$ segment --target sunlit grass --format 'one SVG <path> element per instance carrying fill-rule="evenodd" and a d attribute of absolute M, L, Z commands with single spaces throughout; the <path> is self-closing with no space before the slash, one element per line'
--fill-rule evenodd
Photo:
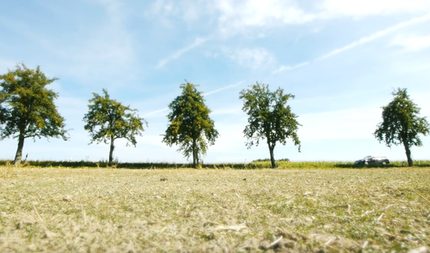
<path fill-rule="evenodd" d="M 158 170 L 35 168 L 18 168 L 0 167 L 2 171 L 13 171 L 2 174 L 11 176 L 0 177 L 0 252 L 15 252 L 48 251 L 53 252 L 76 251 L 80 252 L 117 251 L 122 252 L 159 251 L 169 252 L 179 250 L 199 252 L 204 251 L 256 251 L 265 250 L 302 252 L 322 250 L 335 252 L 340 251 L 404 251 L 430 244 L 430 168 L 349 169 L 262 170 L 222 170 L 168 169 Z"/>

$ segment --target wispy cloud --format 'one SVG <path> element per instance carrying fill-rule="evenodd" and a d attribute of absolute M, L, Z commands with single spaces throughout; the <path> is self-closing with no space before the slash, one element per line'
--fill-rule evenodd
<path fill-rule="evenodd" d="M 212 95 L 229 90 L 233 89 L 240 86 L 244 85 L 245 81 L 238 81 L 240 82 L 236 82 L 236 83 L 224 86 L 221 87 L 207 92 L 202 95 L 207 96 L 208 96 Z"/>
<path fill-rule="evenodd" d="M 241 66 L 247 68 L 255 70 L 256 69 L 269 68 L 275 64 L 276 62 L 275 58 L 272 53 L 270 53 L 267 49 L 263 48 L 243 48 L 235 50 L 229 50 L 226 52 L 227 56 Z"/>
<path fill-rule="evenodd" d="M 170 55 L 164 58 L 159 61 L 156 67 L 157 69 L 162 68 L 173 61 L 174 61 L 178 59 L 190 51 L 202 45 L 208 41 L 209 39 L 208 37 L 204 38 L 202 37 L 198 37 L 194 39 L 192 43 L 184 47 L 179 49 Z"/>
<path fill-rule="evenodd" d="M 394 38 L 391 44 L 393 46 L 399 47 L 407 51 L 412 51 L 414 52 L 419 51 L 430 48 L 430 35 L 401 35 L 403 36 L 398 36 Z"/>
<path fill-rule="evenodd" d="M 242 86 L 243 84 L 244 86 L 245 81 L 240 81 L 233 84 L 226 85 L 216 89 L 203 93 L 204 98 L 205 97 L 213 95 Z M 170 108 L 166 107 L 164 108 L 158 109 L 148 112 L 144 114 L 143 115 L 144 118 L 161 117 L 160 116 L 166 115 L 169 109 Z"/>
<path fill-rule="evenodd" d="M 154 110 L 146 113 L 142 115 L 144 118 L 148 118 L 157 117 L 164 115 L 168 112 L 169 108 L 167 107 L 164 108 L 155 110 Z"/>
<path fill-rule="evenodd" d="M 400 14 L 417 15 L 430 11 L 430 2 L 426 0 L 363 0 L 359 1 L 353 0 L 322 0 L 317 3 L 310 5 L 298 0 L 268 0 L 264 1 L 256 0 L 219 0 L 214 2 L 201 0 L 185 0 L 181 1 L 169 0 L 155 0 L 148 11 L 151 17 L 169 25 L 174 25 L 178 20 L 185 21 L 189 24 L 206 20 L 215 20 L 213 28 L 221 35 L 232 35 L 240 33 L 245 33 L 250 29 L 266 28 L 289 25 L 299 25 L 320 20 L 326 20 L 342 18 L 363 18 L 369 16 L 392 15 Z"/>
<path fill-rule="evenodd" d="M 430 2 L 426 0 L 410 0 L 406 1 L 402 0 L 362 0 L 358 1 L 354 0 L 324 0 L 321 4 L 321 12 L 320 16 L 323 18 L 335 18 L 341 16 L 345 16 L 357 18 L 376 15 L 389 15 L 403 13 L 414 13 L 416 14 L 425 12 L 430 10 Z"/>
<path fill-rule="evenodd" d="M 291 65 L 283 65 L 279 67 L 272 72 L 272 74 L 277 74 L 283 72 L 292 71 L 306 66 L 312 63 L 310 61 L 306 61 L 297 64 Z"/>
<path fill-rule="evenodd" d="M 230 0 L 218 0 L 215 5 L 219 13 L 218 24 L 221 34 L 228 35 L 244 31 L 248 28 L 260 28 L 270 26 L 276 26 L 288 24 L 301 24 L 306 23 L 315 19 L 314 15 L 303 10 L 294 1 L 272 0 L 261 1 L 259 0 L 246 0 L 242 1 Z"/>
<path fill-rule="evenodd" d="M 283 65 L 276 69 L 273 73 L 276 74 L 283 72 L 290 71 L 300 68 L 304 67 L 315 62 L 323 61 L 361 46 L 365 45 L 392 34 L 400 30 L 411 26 L 420 24 L 425 23 L 430 21 L 430 14 L 412 18 L 394 25 L 371 34 L 358 39 L 346 45 L 332 50 L 314 59 L 309 61 L 305 61 L 294 65 Z"/>
<path fill-rule="evenodd" d="M 378 31 L 367 36 L 361 38 L 349 44 L 331 51 L 324 55 L 323 55 L 315 60 L 319 61 L 327 59 L 355 48 L 372 42 L 379 39 L 391 34 L 399 30 L 410 26 L 428 22 L 430 21 L 430 14 L 428 14 L 423 16 L 412 18 L 382 30 Z"/>
<path fill-rule="evenodd" d="M 151 18 L 152 21 L 156 20 L 157 22 L 166 27 L 172 27 L 177 25 L 179 21 L 191 26 L 195 25 L 195 23 L 203 20 L 207 20 L 207 17 L 212 14 L 213 8 L 210 7 L 213 5 L 210 1 L 202 0 L 183 0 L 179 1 L 175 0 L 156 0 L 151 2 L 149 8 L 145 11 L 145 15 Z"/>
<path fill-rule="evenodd" d="M 199 6 L 210 15 L 215 15 L 217 22 L 213 35 L 223 37 L 239 33 L 245 32 L 249 29 L 257 28 L 264 29 L 271 27 L 289 25 L 298 25 L 320 20 L 336 19 L 343 17 L 361 17 L 373 15 L 408 13 L 418 14 L 430 9 L 430 2 L 423 0 L 411 0 L 412 3 L 399 0 L 367 0 L 363 3 L 352 0 L 325 0 L 312 10 L 303 8 L 300 2 L 293 0 L 286 1 L 276 0 L 270 0 L 262 2 L 257 0 L 244 0 L 240 1 L 226 0 L 218 0 L 213 6 L 209 6 L 204 2 L 193 3 L 191 8 L 189 2 L 181 3 L 164 0 L 158 0 L 154 6 L 156 13 L 171 13 L 168 15 L 185 15 L 187 9 L 193 9 Z M 357 40 L 349 44 L 331 51 L 315 59 L 291 65 L 283 65 L 274 70 L 274 74 L 297 69 L 304 67 L 315 61 L 323 60 L 368 43 L 408 26 L 428 21 L 428 15 L 405 21 Z M 228 57 L 234 60 L 240 65 L 250 68 L 261 66 L 268 62 L 275 62 L 273 57 L 266 51 L 259 49 L 242 49 L 235 52 L 229 52 Z M 208 38 L 197 37 L 188 45 L 179 49 L 158 62 L 155 68 L 159 69 L 180 58 L 194 49 L 201 46 L 207 42 Z"/>

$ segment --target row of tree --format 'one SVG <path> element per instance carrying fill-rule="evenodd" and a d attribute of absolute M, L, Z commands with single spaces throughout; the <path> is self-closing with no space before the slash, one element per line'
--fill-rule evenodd
<path fill-rule="evenodd" d="M 57 78 L 49 78 L 38 68 L 30 69 L 23 65 L 18 65 L 15 70 L 10 71 L 0 77 L 0 138 L 13 137 L 18 139 L 18 145 L 14 161 L 15 165 L 19 165 L 22 159 L 22 154 L 25 138 L 55 137 L 67 140 L 64 119 L 58 112 L 54 102 L 58 95 L 46 86 L 54 82 Z M 280 88 L 272 92 L 268 86 L 258 82 L 240 92 L 240 98 L 243 102 L 243 110 L 248 116 L 248 123 L 243 132 L 248 141 L 247 146 L 259 145 L 260 141 L 266 141 L 269 150 L 272 169 L 276 167 L 274 152 L 275 146 L 279 143 L 285 145 L 289 138 L 300 149 L 300 142 L 297 132 L 300 125 L 297 120 L 297 115 L 292 112 L 288 102 L 294 95 L 286 93 Z M 164 135 L 163 142 L 170 146 L 177 145 L 186 158 L 192 158 L 193 167 L 197 167 L 201 161 L 201 156 L 206 153 L 209 145 L 213 145 L 219 134 L 215 127 L 214 121 L 209 117 L 210 109 L 205 105 L 205 101 L 203 96 L 192 83 L 181 84 L 182 93 L 169 104 L 168 125 Z M 88 110 L 83 119 L 85 123 L 84 128 L 90 133 L 91 142 L 103 142 L 110 145 L 109 154 L 109 164 L 112 164 L 115 145 L 115 140 L 123 138 L 133 145 L 137 143 L 136 136 L 142 135 L 146 121 L 137 115 L 137 111 L 111 98 L 105 89 L 101 95 L 93 92 L 93 96 L 89 101 Z M 380 141 L 385 141 L 388 146 L 403 144 L 405 149 L 409 166 L 413 165 L 410 147 L 423 145 L 418 135 L 429 133 L 429 125 L 424 117 L 419 117 L 419 109 L 408 96 L 406 89 L 399 89 L 393 93 L 395 99 L 383 109 L 383 121 L 378 126 L 374 136 Z"/>

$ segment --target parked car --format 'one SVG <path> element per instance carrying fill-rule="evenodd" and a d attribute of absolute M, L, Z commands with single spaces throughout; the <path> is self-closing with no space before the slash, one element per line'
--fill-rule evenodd
<path fill-rule="evenodd" d="M 358 160 L 354 162 L 354 166 L 358 167 L 359 166 L 384 166 L 389 164 L 391 162 L 386 157 L 380 156 L 379 157 L 373 156 L 367 156 L 362 159 Z"/>

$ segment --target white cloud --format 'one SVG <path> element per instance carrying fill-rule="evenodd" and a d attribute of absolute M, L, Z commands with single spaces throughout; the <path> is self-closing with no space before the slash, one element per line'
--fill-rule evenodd
<path fill-rule="evenodd" d="M 163 15 L 161 14 L 168 15 L 172 15 L 174 11 L 175 7 L 175 2 L 167 0 L 157 0 L 155 1 L 154 1 L 150 8 L 150 12 L 153 12 L 150 14 L 157 15 Z"/>
<path fill-rule="evenodd" d="M 144 118 L 148 118 L 163 117 L 166 115 L 167 115 L 167 113 L 169 109 L 170 108 L 164 107 L 166 108 L 158 109 L 154 110 L 146 113 L 144 114 L 143 115 Z"/>
<path fill-rule="evenodd" d="M 218 22 L 218 28 L 213 35 L 229 36 L 237 33 L 241 33 L 254 28 L 266 29 L 271 27 L 287 25 L 297 25 L 323 19 L 333 19 L 343 17 L 361 17 L 373 15 L 408 13 L 412 14 L 422 13 L 426 10 L 430 10 L 430 2 L 423 0 L 404 1 L 400 0 L 366 0 L 362 1 L 346 0 L 326 0 L 318 5 L 313 10 L 301 8 L 298 1 L 290 0 L 286 1 L 276 0 L 261 1 L 257 0 L 218 0 L 212 7 L 204 2 L 191 3 L 187 1 L 179 3 L 167 0 L 159 0 L 152 6 L 155 13 L 168 16 L 183 15 L 189 10 L 199 9 L 208 15 L 216 15 Z M 315 60 L 323 60 L 383 37 L 393 32 L 414 24 L 422 23 L 429 20 L 429 14 L 411 19 L 357 40 L 343 47 L 331 51 Z M 264 49 L 243 49 L 236 52 L 228 52 L 229 56 L 241 65 L 253 69 L 275 63 L 273 56 Z M 159 61 L 156 67 L 161 68 L 192 50 L 207 42 L 207 38 L 196 38 L 191 44 L 179 49 L 174 53 Z M 272 72 L 277 73 L 301 68 L 312 62 L 308 61 L 291 65 L 282 65 Z M 202 17 L 190 14 L 190 19 L 195 21 Z"/>
<path fill-rule="evenodd" d="M 416 35 L 401 35 L 403 36 L 398 36 L 394 38 L 391 44 L 391 45 L 399 47 L 407 51 L 419 51 L 430 48 L 430 35 L 422 35 L 424 36 Z"/>
<path fill-rule="evenodd" d="M 296 0 L 268 0 L 264 1 L 254 0 L 220 0 L 216 2 L 216 8 L 218 12 L 218 23 L 221 34 L 228 35 L 245 31 L 250 28 L 268 28 L 276 26 L 289 25 L 299 25 L 323 19 L 335 19 L 345 17 L 359 18 L 368 16 L 383 15 L 406 14 L 419 15 L 430 12 L 430 1 L 426 0 L 412 0 L 408 1 L 400 0 L 364 0 L 360 1 L 352 0 L 325 0 L 321 2 L 316 2 L 312 8 L 302 8 L 303 2 Z"/>
<path fill-rule="evenodd" d="M 229 85 L 226 85 L 216 89 L 203 93 L 203 96 L 207 97 L 218 93 L 233 89 L 241 86 L 244 85 L 244 81 L 240 81 Z M 169 110 L 168 106 L 163 108 L 157 109 L 147 112 L 142 115 L 145 118 L 156 118 L 165 117 L 167 114 Z"/>
<path fill-rule="evenodd" d="M 204 0 L 183 0 L 179 1 L 175 0 L 156 0 L 151 4 L 149 9 L 146 11 L 146 15 L 156 20 L 163 25 L 167 27 L 173 26 L 178 19 L 184 21 L 190 25 L 193 25 L 193 23 L 197 22 L 201 19 L 207 19 L 209 13 L 213 11 L 211 7 L 211 2 Z"/>
<path fill-rule="evenodd" d="M 280 66 L 271 73 L 274 74 L 278 74 L 278 73 L 291 71 L 302 68 L 312 63 L 308 61 L 307 61 L 292 65 L 282 65 Z"/>
<path fill-rule="evenodd" d="M 168 27 L 175 26 L 177 21 L 179 20 L 195 26 L 197 22 L 203 21 L 207 24 L 217 26 L 214 30 L 215 34 L 227 36 L 242 32 L 249 28 L 261 28 L 289 24 L 301 24 L 309 22 L 315 18 L 314 14 L 306 12 L 298 6 L 295 0 L 268 0 L 264 1 L 256 0 L 220 0 L 216 1 L 190 0 L 177 1 L 173 0 L 156 0 L 150 7 L 146 14 L 160 23 Z"/>
<path fill-rule="evenodd" d="M 409 1 L 401 0 L 362 0 L 358 1 L 354 0 L 325 0 L 321 5 L 322 12 L 320 16 L 327 18 L 331 18 L 339 16 L 348 16 L 357 18 L 374 15 L 386 15 L 406 13 L 414 14 L 428 12 L 430 9 L 430 1 L 426 0 L 407 0 Z"/>
<path fill-rule="evenodd" d="M 246 28 L 259 27 L 288 24 L 301 24 L 306 23 L 314 19 L 314 15 L 307 13 L 296 5 L 293 1 L 271 0 L 262 1 L 258 0 L 220 0 L 216 2 L 216 8 L 219 12 L 219 16 L 218 20 L 219 24 L 219 28 L 222 34 L 229 34 L 241 31 Z"/>
<path fill-rule="evenodd" d="M 251 69 L 258 69 L 270 67 L 276 63 L 275 57 L 265 48 L 244 48 L 236 50 L 228 51 L 227 56 L 241 66 Z"/>
<path fill-rule="evenodd" d="M 244 85 L 244 81 L 240 81 L 233 84 L 227 85 L 221 87 L 204 93 L 203 95 L 206 96 L 214 95 L 215 94 L 226 91 L 226 90 L 230 90 L 241 86 Z"/>
<path fill-rule="evenodd" d="M 392 34 L 400 30 L 411 26 L 420 24 L 430 22 L 430 14 L 416 17 L 406 20 L 384 29 L 375 32 L 366 36 L 360 38 L 346 45 L 332 50 L 312 60 L 293 65 L 283 65 L 277 68 L 272 74 L 277 74 L 282 72 L 294 70 L 308 65 L 315 62 L 322 61 L 346 52 L 361 46 L 365 45 Z M 415 41 L 415 46 L 420 46 L 422 47 L 429 43 L 428 38 L 422 38 L 418 43 L 418 40 Z"/>
<path fill-rule="evenodd" d="M 179 18 L 191 24 L 204 20 L 207 24 L 212 25 L 212 20 L 216 20 L 218 27 L 216 33 L 227 36 L 245 32 L 249 29 L 258 28 L 268 28 L 277 26 L 292 25 L 299 25 L 323 19 L 335 19 L 345 17 L 359 18 L 368 16 L 401 14 L 418 15 L 423 14 L 430 11 L 430 1 L 426 0 L 364 0 L 360 1 L 352 0 L 325 0 L 313 3 L 304 7 L 306 4 L 298 0 L 268 0 L 264 1 L 256 0 L 220 0 L 211 2 L 199 0 L 195 1 L 189 0 L 180 1 L 168 0 L 157 0 L 151 6 L 149 12 L 150 16 L 158 19 L 170 26 L 175 24 L 174 21 Z"/>
<path fill-rule="evenodd" d="M 322 56 L 317 59 L 318 61 L 326 59 L 355 48 L 362 45 L 370 43 L 376 40 L 386 36 L 404 28 L 423 23 L 430 22 L 430 14 L 426 15 L 412 18 L 408 20 L 401 22 L 389 27 L 373 33 L 367 36 L 361 38 L 355 41 L 354 41 L 347 45 L 333 50 Z"/>
<path fill-rule="evenodd" d="M 207 42 L 210 38 L 206 38 L 198 37 L 193 40 L 193 42 L 186 46 L 177 50 L 170 55 L 164 58 L 159 61 L 156 67 L 157 69 L 162 68 L 171 62 L 176 60 L 183 56 L 183 55 Z"/>

